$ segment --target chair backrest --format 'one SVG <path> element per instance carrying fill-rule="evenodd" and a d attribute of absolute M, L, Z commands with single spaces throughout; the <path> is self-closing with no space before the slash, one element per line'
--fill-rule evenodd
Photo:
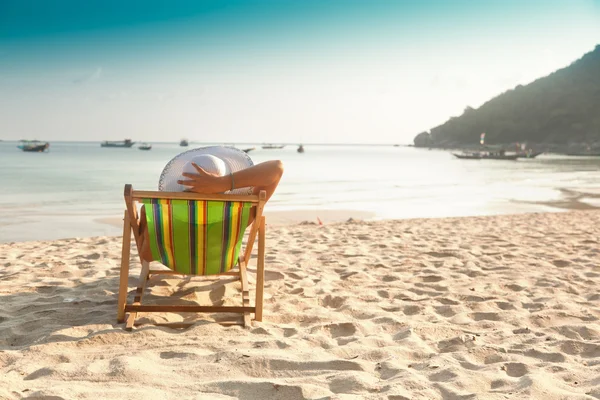
<path fill-rule="evenodd" d="M 212 275 L 226 272 L 235 266 L 240 255 L 244 232 L 248 226 L 252 207 L 257 205 L 256 220 L 260 220 L 266 197 L 263 191 L 258 195 L 243 196 L 235 195 L 206 195 L 187 193 L 134 191 L 126 185 L 125 196 L 128 211 L 132 220 L 137 221 L 137 209 L 134 202 L 139 201 L 145 205 L 149 244 L 153 259 L 181 274 Z M 246 251 L 242 258 L 248 258 L 256 235 L 257 223 L 251 230 Z M 139 251 L 139 237 L 135 236 Z M 135 234 L 137 227 L 132 225 Z"/>
<path fill-rule="evenodd" d="M 239 256 L 243 236 L 248 224 L 252 204 L 246 202 L 150 199 L 141 199 L 145 205 L 150 247 L 153 258 L 173 270 L 182 274 L 209 275 L 227 272 L 235 265 Z"/>

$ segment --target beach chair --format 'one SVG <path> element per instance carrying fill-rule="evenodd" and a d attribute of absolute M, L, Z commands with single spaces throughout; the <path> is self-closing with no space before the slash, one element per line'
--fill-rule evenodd
<path fill-rule="evenodd" d="M 185 192 L 136 191 L 129 184 L 124 187 L 125 206 L 117 320 L 126 323 L 126 329 L 132 329 L 138 313 L 159 312 L 237 313 L 242 315 L 241 325 L 250 326 L 252 313 L 256 321 L 262 321 L 265 250 L 265 219 L 262 215 L 267 195 L 263 190 L 257 195 L 239 195 L 217 194 L 207 195 Z M 144 305 L 142 301 L 147 281 L 152 274 L 215 276 L 235 276 L 241 281 L 241 306 L 210 306 L 182 304 L 164 305 Z M 132 232 L 140 256 L 141 272 L 138 286 L 132 303 L 127 303 L 131 239 Z M 137 206 L 144 203 L 152 258 L 170 269 L 150 270 L 150 263 L 142 258 L 140 223 Z M 257 235 L 258 241 L 255 304 L 251 307 L 247 274 L 247 266 Z M 242 241 L 251 210 L 255 205 L 256 209 L 255 221 L 249 231 L 246 247 L 242 252 Z"/>

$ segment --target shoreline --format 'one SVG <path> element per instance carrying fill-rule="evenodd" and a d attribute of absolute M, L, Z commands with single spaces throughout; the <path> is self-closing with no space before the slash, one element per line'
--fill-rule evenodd
<path fill-rule="evenodd" d="M 412 204 L 407 208 L 389 212 L 390 203 L 384 211 L 358 209 L 296 208 L 280 210 L 267 207 L 265 214 L 270 225 L 277 226 L 311 223 L 319 224 L 319 218 L 323 224 L 343 222 L 349 219 L 368 220 L 372 221 L 423 218 L 445 218 L 524 214 L 550 212 L 562 212 L 576 210 L 591 210 L 600 209 L 600 189 L 596 188 L 574 189 L 563 187 L 554 188 L 559 194 L 556 198 L 529 201 L 525 200 L 508 199 L 503 203 L 490 202 L 486 208 L 469 209 L 463 205 L 458 208 L 447 207 L 444 203 L 439 206 L 422 204 Z M 117 213 L 92 214 L 88 212 L 82 212 L 71 214 L 63 212 L 45 213 L 31 213 L 31 209 L 17 210 L 0 208 L 0 214 L 12 213 L 11 218 L 0 223 L 0 243 L 46 240 L 74 237 L 114 236 L 122 233 L 122 210 Z"/>
<path fill-rule="evenodd" d="M 350 222 L 376 222 L 445 220 L 449 219 L 456 220 L 474 218 L 487 218 L 504 217 L 563 213 L 573 213 L 600 210 L 600 206 L 585 204 L 582 208 L 577 201 L 573 202 L 551 202 L 534 202 L 535 204 L 547 206 L 547 210 L 539 211 L 522 211 L 510 213 L 503 213 L 472 215 L 442 216 L 402 218 L 386 218 L 378 217 L 374 212 L 355 210 L 300 210 L 278 211 L 266 211 L 267 225 L 275 228 L 308 225 L 320 226 L 319 219 L 325 225 L 335 225 Z M 21 240 L 0 240 L 0 245 L 7 244 L 39 242 L 48 242 L 64 240 L 106 237 L 118 237 L 122 235 L 123 221 L 122 217 L 91 218 L 89 223 L 96 224 L 101 232 L 96 234 L 68 236 L 53 238 L 36 238 Z M 68 217 L 75 221 L 80 220 L 79 216 L 72 215 Z M 517 202 L 527 204 L 527 202 Z"/>
<path fill-rule="evenodd" d="M 558 186 L 556 190 L 560 193 L 560 198 L 542 201 L 507 200 L 514 205 L 510 210 L 504 205 L 490 205 L 487 211 L 477 210 L 470 212 L 461 209 L 453 215 L 446 209 L 441 213 L 434 212 L 429 216 L 422 216 L 431 211 L 415 210 L 416 216 L 400 215 L 393 217 L 370 210 L 348 209 L 305 208 L 282 210 L 265 210 L 268 224 L 272 226 L 282 226 L 300 224 L 327 224 L 344 222 L 350 219 L 372 221 L 453 218 L 465 218 L 482 216 L 536 214 L 600 209 L 600 188 L 573 189 Z M 15 221 L 0 223 L 0 243 L 12 243 L 56 240 L 69 238 L 113 236 L 122 234 L 122 216 L 109 215 L 71 214 L 62 212 L 47 214 L 36 214 L 32 216 L 26 213 L 20 216 Z"/>
<path fill-rule="evenodd" d="M 318 225 L 320 220 L 323 224 L 327 224 L 343 222 L 349 219 L 369 220 L 374 218 L 376 214 L 368 211 L 352 210 L 333 210 L 323 209 L 319 210 L 299 209 L 300 210 L 278 211 L 271 211 L 267 210 L 263 213 L 267 219 L 269 225 L 276 226 L 281 226 L 301 224 L 308 224 L 313 223 Z M 106 224 L 116 227 L 122 228 L 122 218 L 112 218 L 99 218 L 94 220 L 94 222 Z"/>
<path fill-rule="evenodd" d="M 452 221 L 506 218 L 530 217 L 559 214 L 568 215 L 577 215 L 583 213 L 600 213 L 600 206 L 565 208 L 557 206 L 550 211 L 532 211 L 509 213 L 502 214 L 431 217 L 397 218 L 379 218 L 373 213 L 367 211 L 333 210 L 333 216 L 321 218 L 320 215 L 326 215 L 322 212 L 313 210 L 287 211 L 266 212 L 267 219 L 267 227 L 274 229 L 282 229 L 300 227 L 332 227 L 349 224 L 361 224 L 365 225 L 383 223 L 419 223 L 429 221 Z M 114 234 L 63 237 L 54 239 L 38 239 L 15 241 L 0 241 L 0 246 L 30 243 L 50 243 L 58 241 L 77 241 L 91 239 L 118 238 L 122 237 L 123 218 L 111 217 L 93 219 L 94 223 L 112 227 L 119 230 Z M 318 216 L 322 224 L 316 219 Z"/>

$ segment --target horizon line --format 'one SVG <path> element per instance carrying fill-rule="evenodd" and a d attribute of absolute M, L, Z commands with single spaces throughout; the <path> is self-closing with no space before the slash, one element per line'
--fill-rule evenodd
<path fill-rule="evenodd" d="M 245 142 L 241 141 L 235 142 L 208 142 L 188 141 L 189 144 L 213 145 L 217 144 L 228 145 L 244 144 L 253 145 L 266 145 L 301 146 L 313 146 L 317 145 L 322 146 L 361 146 L 365 145 L 370 146 L 412 146 L 412 144 L 406 143 L 315 143 L 279 142 Z M 54 140 L 50 141 L 34 139 L 41 142 L 70 143 L 101 143 L 105 140 L 100 141 L 94 140 Z M 157 144 L 178 144 L 178 141 L 133 141 L 134 144 L 140 143 Z M 0 139 L 0 142 L 19 142 L 23 140 L 9 139 L 8 140 Z"/>

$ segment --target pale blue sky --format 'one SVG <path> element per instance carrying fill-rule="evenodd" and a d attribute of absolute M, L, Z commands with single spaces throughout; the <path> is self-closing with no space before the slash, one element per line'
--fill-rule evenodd
<path fill-rule="evenodd" d="M 146 141 L 176 141 L 182 137 L 209 142 L 336 142 L 409 143 L 416 134 L 461 113 L 467 105 L 476 107 L 492 97 L 519 84 L 525 84 L 569 64 L 600 43 L 600 0 L 463 1 L 358 1 L 354 0 L 290 1 L 137 1 L 0 1 L 0 139 L 97 140 L 128 138 Z"/>

